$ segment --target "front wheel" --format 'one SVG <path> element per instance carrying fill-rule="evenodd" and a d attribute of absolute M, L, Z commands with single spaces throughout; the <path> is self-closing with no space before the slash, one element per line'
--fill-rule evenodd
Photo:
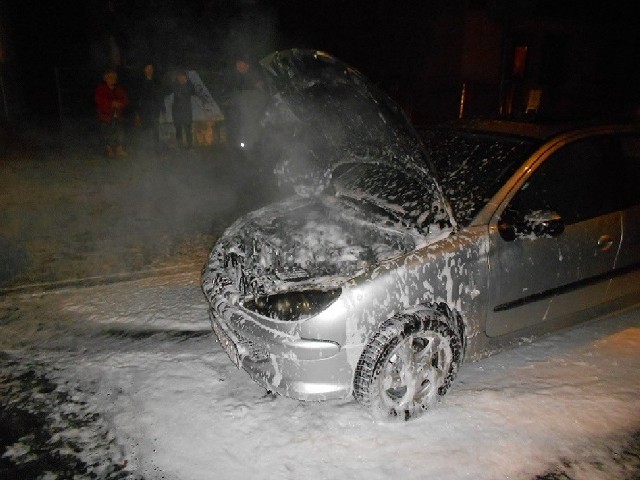
<path fill-rule="evenodd" d="M 434 405 L 446 392 L 456 375 L 462 352 L 461 340 L 450 327 L 445 314 L 434 308 L 407 315 L 397 316 L 383 323 L 364 350 L 357 365 L 354 386 L 354 395 L 360 403 L 372 409 L 372 413 L 386 417 L 398 417 L 405 420 L 417 416 Z"/>

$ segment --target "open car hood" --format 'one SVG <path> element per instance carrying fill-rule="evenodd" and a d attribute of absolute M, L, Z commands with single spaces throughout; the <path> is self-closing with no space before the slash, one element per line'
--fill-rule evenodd
<path fill-rule="evenodd" d="M 357 162 L 393 165 L 408 172 L 415 172 L 428 183 L 424 187 L 435 210 L 447 209 L 431 165 L 413 128 L 395 103 L 357 71 L 326 53 L 320 51 L 295 49 L 271 54 L 260 62 L 271 96 L 262 121 L 261 153 L 267 162 L 274 164 L 281 181 L 294 184 L 297 193 L 304 195 L 318 193 L 329 185 L 334 171 L 340 164 Z"/>
<path fill-rule="evenodd" d="M 216 244 L 209 266 L 212 271 L 224 270 L 236 289 L 244 296 L 270 294 L 296 289 L 337 287 L 349 279 L 384 261 L 415 249 L 417 239 L 405 230 L 378 224 L 373 217 L 354 216 L 352 212 L 320 195 L 307 198 L 295 196 L 276 204 L 271 204 L 240 219 L 226 231 Z"/>
<path fill-rule="evenodd" d="M 396 105 L 356 71 L 325 53 L 305 50 L 291 50 L 272 54 L 262 61 L 267 101 L 260 121 L 261 131 L 256 160 L 275 164 L 282 179 L 294 184 L 298 194 L 239 218 L 218 240 L 210 256 L 207 271 L 212 283 L 238 293 L 246 300 L 286 292 L 340 287 L 345 282 L 389 260 L 414 251 L 451 233 L 454 223 L 451 214 L 420 141 L 404 115 Z"/>

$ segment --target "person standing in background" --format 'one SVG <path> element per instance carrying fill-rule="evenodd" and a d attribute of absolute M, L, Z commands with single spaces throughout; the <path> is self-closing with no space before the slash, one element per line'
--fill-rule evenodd
<path fill-rule="evenodd" d="M 233 65 L 223 73 L 221 84 L 222 88 L 220 95 L 224 112 L 229 145 L 242 157 L 246 157 L 259 140 L 260 131 L 259 122 L 267 102 L 267 97 L 264 91 L 265 86 L 264 81 L 258 69 L 254 67 L 249 55 L 242 53 L 235 57 Z"/>
<path fill-rule="evenodd" d="M 176 132 L 176 138 L 178 145 L 191 150 L 193 144 L 192 127 L 193 116 L 191 98 L 195 93 L 195 88 L 188 78 L 186 71 L 181 71 L 177 73 L 173 86 L 173 92 L 172 117 Z"/>
<path fill-rule="evenodd" d="M 104 143 L 106 155 L 111 158 L 116 157 L 122 157 L 126 156 L 126 152 L 124 148 L 124 131 L 123 124 L 125 119 L 124 113 L 129 103 L 129 99 L 126 91 L 122 86 L 118 84 L 118 73 L 113 69 L 107 69 L 103 75 L 103 82 L 96 87 L 94 98 L 97 110 L 97 115 Z"/>
<path fill-rule="evenodd" d="M 148 137 L 149 131 L 155 147 L 159 147 L 159 118 L 160 112 L 164 110 L 164 106 L 159 84 L 156 79 L 155 74 L 155 69 L 153 63 L 146 63 L 143 68 L 143 74 L 137 86 L 135 104 L 135 114 L 134 123 L 142 132 L 144 137 Z"/>

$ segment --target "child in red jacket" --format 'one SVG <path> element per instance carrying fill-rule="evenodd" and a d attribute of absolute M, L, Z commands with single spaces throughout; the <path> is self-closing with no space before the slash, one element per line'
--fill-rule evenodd
<path fill-rule="evenodd" d="M 103 76 L 104 82 L 97 86 L 94 97 L 97 109 L 97 114 L 105 144 L 105 149 L 107 156 L 112 157 L 116 156 L 121 157 L 127 156 L 123 146 L 124 140 L 124 130 L 123 126 L 124 118 L 124 112 L 129 103 L 129 99 L 125 90 L 122 86 L 118 85 L 118 75 L 116 71 L 112 69 L 108 69 Z"/>

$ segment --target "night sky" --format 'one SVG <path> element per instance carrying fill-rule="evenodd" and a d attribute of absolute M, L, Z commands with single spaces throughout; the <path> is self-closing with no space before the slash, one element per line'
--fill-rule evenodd
<path fill-rule="evenodd" d="M 46 114 L 56 111 L 55 66 L 99 71 L 108 65 L 108 38 L 113 37 L 122 51 L 122 65 L 136 67 L 147 61 L 153 61 L 162 69 L 181 67 L 218 70 L 228 65 L 236 52 L 247 52 L 258 58 L 274 50 L 295 47 L 307 47 L 325 50 L 355 66 L 375 82 L 386 88 L 407 85 L 426 69 L 425 58 L 439 48 L 438 54 L 446 57 L 447 50 L 433 44 L 432 30 L 441 15 L 467 7 L 484 9 L 500 25 L 542 20 L 562 26 L 576 21 L 588 23 L 602 32 L 601 49 L 609 49 L 616 62 L 615 76 L 630 75 L 630 83 L 638 77 L 640 24 L 632 2 L 598 2 L 538 0 L 457 0 L 449 1 L 409 0 L 405 1 L 379 0 L 360 1 L 322 0 L 307 3 L 296 0 L 214 0 L 206 2 L 191 0 L 73 0 L 46 2 L 40 0 L 0 1 L 0 18 L 7 37 L 8 65 L 19 79 L 29 111 Z M 629 66 L 626 72 L 619 65 L 628 61 Z M 619 77 L 613 83 L 626 84 Z"/>

